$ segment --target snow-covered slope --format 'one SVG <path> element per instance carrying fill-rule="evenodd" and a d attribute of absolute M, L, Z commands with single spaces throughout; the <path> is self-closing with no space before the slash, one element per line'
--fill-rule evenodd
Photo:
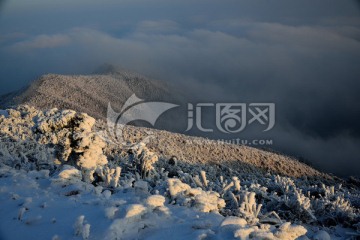
<path fill-rule="evenodd" d="M 119 111 L 127 99 L 134 93 L 141 98 L 174 102 L 178 102 L 181 97 L 173 88 L 170 90 L 166 83 L 159 81 L 149 79 L 139 74 L 124 70 L 119 70 L 112 68 L 105 68 L 93 75 L 63 75 L 51 74 L 45 75 L 34 81 L 26 88 L 0 97 L 0 107 L 8 107 L 23 104 L 31 105 L 40 109 L 50 109 L 55 107 L 59 109 L 73 109 L 77 111 L 84 112 L 98 119 L 105 119 L 108 103 L 110 102 L 115 110 Z"/>
<path fill-rule="evenodd" d="M 130 148 L 117 146 L 105 141 L 101 132 L 102 124 L 86 114 L 69 110 L 61 111 L 56 109 L 42 111 L 26 106 L 21 106 L 1 112 L 0 121 L 0 239 L 9 239 L 310 239 L 345 239 L 351 236 L 359 236 L 360 229 L 359 218 L 359 188 L 354 185 L 342 185 L 329 177 L 316 171 L 302 177 L 288 177 L 275 174 L 269 169 L 267 174 L 259 168 L 243 168 L 246 162 L 223 164 L 185 159 L 182 155 L 169 159 L 166 154 L 149 142 L 141 141 Z M 154 130 L 153 138 L 160 142 L 165 135 L 170 140 L 172 134 Z M 283 157 L 281 164 L 295 165 L 296 161 Z M 139 133 L 136 137 L 142 138 L 139 129 L 131 127 L 127 134 Z M 257 151 L 243 147 L 238 154 L 246 155 L 246 151 Z M 187 138 L 189 149 L 193 141 L 202 139 Z M 181 151 L 180 146 L 166 144 L 169 149 L 173 146 Z M 179 140 L 183 135 L 176 135 L 174 139 Z"/>

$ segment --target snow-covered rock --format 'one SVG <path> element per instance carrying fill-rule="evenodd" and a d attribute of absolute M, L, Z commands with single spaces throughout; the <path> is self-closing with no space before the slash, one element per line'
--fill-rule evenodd
<path fill-rule="evenodd" d="M 81 181 L 82 180 L 82 176 L 81 171 L 74 167 L 69 165 L 63 165 L 62 170 L 59 172 L 58 177 L 59 178 L 55 178 L 55 180 L 63 182 L 76 183 Z"/>
<path fill-rule="evenodd" d="M 146 200 L 146 205 L 147 205 L 152 208 L 161 207 L 163 207 L 166 200 L 164 196 L 160 195 L 151 195 L 153 196 L 149 196 Z"/>
<path fill-rule="evenodd" d="M 244 219 L 238 217 L 230 216 L 228 217 L 227 217 L 222 221 L 221 225 L 222 227 L 224 226 L 233 225 L 241 227 L 245 227 L 247 225 L 247 221 Z"/>
<path fill-rule="evenodd" d="M 318 231 L 315 235 L 314 233 L 313 239 L 316 240 L 331 240 L 331 236 L 325 231 L 323 230 Z"/>
<path fill-rule="evenodd" d="M 127 218 L 140 217 L 141 215 L 142 214 L 147 211 L 147 208 L 144 206 L 140 204 L 132 204 L 134 205 L 130 205 L 126 211 L 125 218 Z"/>

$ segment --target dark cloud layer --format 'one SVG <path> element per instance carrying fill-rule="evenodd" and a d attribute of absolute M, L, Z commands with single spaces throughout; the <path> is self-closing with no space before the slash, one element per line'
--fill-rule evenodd
<path fill-rule="evenodd" d="M 240 137 L 273 138 L 276 149 L 309 159 L 316 167 L 343 175 L 358 174 L 360 170 L 360 107 L 359 87 L 360 71 L 360 19 L 358 1 L 306 0 L 297 2 L 285 0 L 272 1 L 166 1 L 162 0 L 110 1 L 106 3 L 91 1 L 59 1 L 48 3 L 43 0 L 25 1 L 16 0 L 12 4 L 6 3 L 0 13 L 0 70 L 1 94 L 20 88 L 36 77 L 45 73 L 89 73 L 105 62 L 123 66 L 156 78 L 180 84 L 189 89 L 188 93 L 195 99 L 204 101 L 275 102 L 277 109 L 277 123 L 275 129 L 266 134 L 252 131 L 243 132 Z M 224 137 L 219 133 L 208 137 Z"/>

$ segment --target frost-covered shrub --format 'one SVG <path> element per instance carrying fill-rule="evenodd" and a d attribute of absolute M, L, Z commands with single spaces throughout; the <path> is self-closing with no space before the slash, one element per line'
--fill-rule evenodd
<path fill-rule="evenodd" d="M 46 169 L 53 170 L 54 168 L 54 154 L 52 149 L 47 148 L 33 140 L 17 141 L 16 142 L 8 141 L 4 138 L 0 138 L 0 161 L 5 164 L 12 167 L 19 169 L 23 169 L 27 171 Z"/>
<path fill-rule="evenodd" d="M 8 109 L 9 114 L 6 118 L 2 115 L 0 123 L 0 159 L 4 163 L 14 167 L 22 168 L 26 170 L 32 170 L 47 169 L 54 170 L 56 165 L 65 163 L 76 166 L 83 171 L 82 175 L 85 181 L 90 182 L 94 181 L 93 174 L 97 167 L 107 164 L 107 159 L 103 152 L 105 144 L 92 130 L 96 120 L 86 114 L 68 110 L 61 111 L 54 109 L 42 112 L 28 106 L 21 106 L 16 109 Z"/>
<path fill-rule="evenodd" d="M 82 236 L 82 237 L 84 240 L 89 238 L 90 234 L 90 224 L 86 223 L 84 223 L 85 218 L 82 214 L 81 216 L 79 216 L 74 224 L 74 235 L 77 236 Z"/>
<path fill-rule="evenodd" d="M 50 143 L 56 145 L 61 162 L 64 163 L 70 161 L 74 162 L 82 170 L 84 181 L 93 183 L 94 179 L 93 175 L 97 167 L 107 165 L 107 158 L 103 153 L 103 149 L 105 146 L 105 142 L 91 130 L 95 123 L 95 119 L 83 113 L 80 114 L 70 110 L 58 111 L 55 108 L 44 113 L 44 116 L 39 118 L 37 122 L 36 129 L 39 132 L 38 137 L 40 143 L 48 144 Z"/>
<path fill-rule="evenodd" d="M 121 167 L 111 168 L 111 169 L 107 166 L 103 166 L 105 167 L 98 167 L 95 172 L 97 175 L 97 176 L 101 178 L 101 182 L 96 182 L 99 184 L 104 186 L 105 187 L 110 187 L 115 188 L 119 186 L 119 182 L 121 173 Z"/>
<path fill-rule="evenodd" d="M 266 224 L 250 226 L 247 225 L 245 219 L 230 217 L 232 218 L 226 218 L 221 224 L 221 232 L 232 231 L 235 238 L 243 240 L 252 239 L 258 239 L 277 240 L 281 239 L 286 240 L 293 240 L 305 235 L 307 231 L 304 227 L 295 225 L 291 225 L 290 223 L 286 223 L 282 224 L 279 228 Z"/>
<path fill-rule="evenodd" d="M 219 194 L 215 192 L 202 192 L 201 194 L 195 195 L 194 207 L 198 209 L 199 211 L 204 212 L 211 212 L 216 211 L 216 212 L 225 207 L 225 201 L 222 199 L 221 199 Z"/>
<path fill-rule="evenodd" d="M 203 212 L 219 211 L 221 209 L 225 207 L 225 201 L 220 198 L 220 194 L 216 192 L 210 191 L 204 191 L 200 188 L 192 188 L 188 185 L 182 182 L 178 179 L 168 179 L 167 181 L 168 185 L 169 193 L 172 199 L 177 203 L 181 205 L 192 206 Z"/>
<path fill-rule="evenodd" d="M 248 219 L 248 222 L 253 223 L 258 221 L 258 219 L 257 219 L 261 209 L 262 205 L 263 204 L 258 204 L 256 203 L 255 194 L 254 192 L 246 192 L 244 195 L 242 203 L 240 205 L 239 211 L 241 215 L 247 219 Z"/>
<path fill-rule="evenodd" d="M 82 215 L 80 216 L 79 216 L 74 224 L 74 235 L 77 236 L 81 235 L 83 230 L 83 226 L 85 217 Z"/>
<path fill-rule="evenodd" d="M 153 165 L 155 163 L 158 161 L 158 156 L 147 148 L 144 142 L 140 142 L 140 143 L 135 145 L 131 150 L 131 154 L 130 163 L 134 168 L 140 175 L 142 179 L 146 178 L 150 176 L 152 171 L 154 170 Z"/>
<path fill-rule="evenodd" d="M 113 219 L 118 211 L 120 209 L 116 207 L 109 207 L 105 209 L 105 216 L 109 219 Z"/>
<path fill-rule="evenodd" d="M 175 179 L 168 179 L 167 181 L 168 185 L 169 193 L 171 197 L 171 198 L 175 200 L 178 196 L 191 188 L 190 186 L 182 182 L 180 181 L 182 180 L 177 179 L 173 178 Z"/>
<path fill-rule="evenodd" d="M 226 217 L 235 217 L 222 222 L 221 231 L 232 231 L 232 235 L 241 239 L 253 238 L 262 239 L 291 239 L 305 234 L 302 227 L 292 225 L 288 222 L 305 223 L 317 226 L 331 226 L 339 224 L 359 231 L 359 209 L 354 205 L 359 199 L 359 190 L 319 179 L 293 178 L 256 172 L 246 172 L 236 171 L 220 163 L 212 164 L 200 164 L 183 161 L 180 156 L 174 162 L 156 154 L 152 146 L 143 141 L 129 149 L 112 145 L 103 141 L 94 130 L 95 120 L 89 116 L 69 110 L 61 111 L 54 109 L 44 112 L 25 106 L 8 110 L 8 116 L 0 115 L 0 177 L 8 177 L 15 173 L 29 172 L 30 179 L 50 178 L 52 185 L 61 195 L 74 196 L 91 193 L 97 200 L 107 202 L 105 216 L 114 221 L 109 229 L 110 235 L 115 237 L 110 239 L 123 238 L 154 224 L 141 219 L 147 214 L 157 214 L 161 216 L 170 216 L 171 212 L 164 204 L 176 204 L 188 207 L 201 212 L 217 212 Z M 122 217 L 121 204 L 115 205 L 117 192 L 131 192 L 145 198 L 137 204 L 132 205 Z M 90 228 L 81 217 L 77 235 L 87 239 Z M 26 223 L 27 212 L 31 204 L 21 204 L 18 213 L 18 219 Z M 13 200 L 21 198 L 14 193 Z M 128 230 L 131 226 L 135 230 Z"/>
<path fill-rule="evenodd" d="M 86 224 L 83 226 L 82 237 L 84 240 L 85 240 L 89 238 L 90 234 L 90 224 Z"/>
<path fill-rule="evenodd" d="M 279 228 L 274 235 L 279 238 L 282 239 L 287 239 L 292 240 L 290 239 L 295 239 L 305 234 L 306 234 L 307 230 L 302 226 L 295 226 L 290 224 L 292 223 L 289 222 L 285 222 L 287 223 L 282 224 Z"/>

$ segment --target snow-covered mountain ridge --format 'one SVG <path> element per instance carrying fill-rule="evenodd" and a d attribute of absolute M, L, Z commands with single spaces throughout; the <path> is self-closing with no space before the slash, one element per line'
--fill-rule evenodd
<path fill-rule="evenodd" d="M 30 105 L 44 110 L 54 108 L 63 109 L 72 109 L 80 112 L 84 112 L 97 119 L 106 119 L 108 103 L 110 102 L 115 110 L 119 111 L 127 99 L 134 93 L 138 96 L 145 99 L 168 101 L 178 101 L 180 95 L 174 88 L 170 91 L 166 83 L 161 81 L 150 79 L 137 73 L 125 70 L 119 70 L 112 68 L 106 68 L 89 75 L 70 75 L 50 74 L 44 75 L 32 82 L 28 86 L 23 89 L 0 97 L 0 107 L 5 108 L 20 105 Z"/>

